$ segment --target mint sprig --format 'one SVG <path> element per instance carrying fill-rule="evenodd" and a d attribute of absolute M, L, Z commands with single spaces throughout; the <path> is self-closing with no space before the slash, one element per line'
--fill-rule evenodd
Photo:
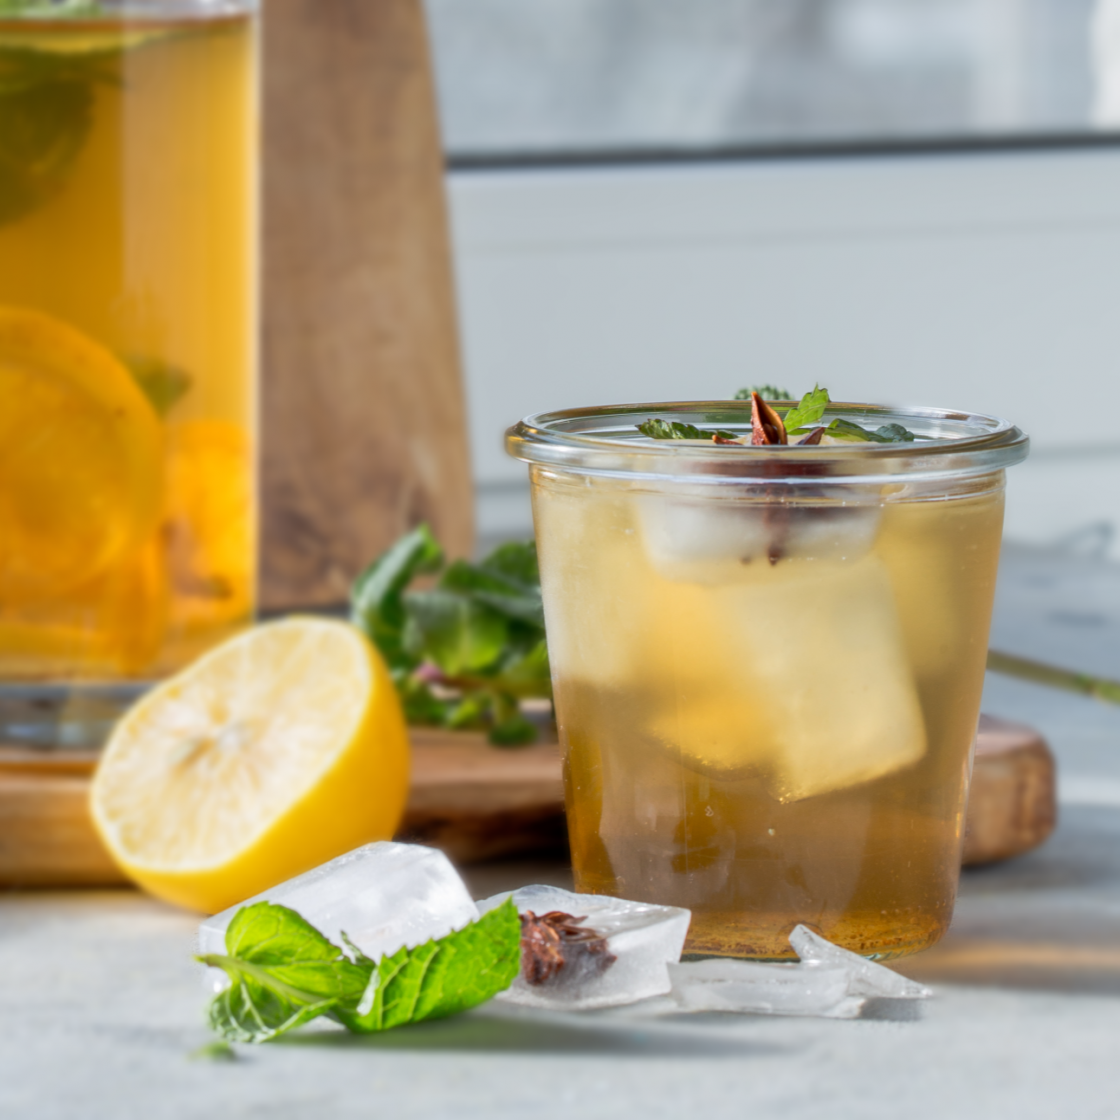
<path fill-rule="evenodd" d="M 349 956 L 292 909 L 264 901 L 238 910 L 226 932 L 226 954 L 206 954 L 195 959 L 226 971 L 231 986 L 213 999 L 207 1015 L 212 1029 L 228 1041 L 263 1043 L 326 1014 L 356 1033 L 371 1033 L 407 1023 L 451 1015 L 480 1004 L 510 985 L 518 972 L 520 954 L 521 922 L 511 899 L 464 928 L 410 950 L 405 948 L 376 962 L 360 952 L 343 934 Z"/>
<path fill-rule="evenodd" d="M 445 566 L 443 552 L 426 526 L 421 526 L 400 539 L 356 580 L 352 592 L 352 621 L 374 641 L 389 664 L 409 722 L 460 729 L 485 729 L 496 746 L 520 746 L 536 739 L 536 727 L 520 711 L 519 700 L 551 697 L 551 681 L 544 631 L 544 616 L 535 546 L 532 542 L 502 544 L 478 564 L 460 560 Z M 411 591 L 412 580 L 423 574 L 440 576 L 434 587 Z"/>
<path fill-rule="evenodd" d="M 652 418 L 637 426 L 639 431 L 649 438 L 661 440 L 711 440 L 716 436 L 726 440 L 735 439 L 737 433 L 716 429 L 703 429 L 684 422 L 668 421 L 658 418 Z"/>
<path fill-rule="evenodd" d="M 892 443 L 914 441 L 916 437 L 902 425 L 895 423 L 883 425 L 872 431 L 854 423 L 840 418 L 833 420 L 826 430 L 827 434 L 835 438 L 859 442 Z"/>
<path fill-rule="evenodd" d="M 799 429 L 816 427 L 827 408 L 830 402 L 828 391 L 816 385 L 813 390 L 803 396 L 797 406 L 785 414 L 783 422 L 788 433 L 793 433 Z"/>

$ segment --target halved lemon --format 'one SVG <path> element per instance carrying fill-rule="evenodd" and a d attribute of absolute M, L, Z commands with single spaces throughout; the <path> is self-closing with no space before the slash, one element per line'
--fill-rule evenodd
<path fill-rule="evenodd" d="M 207 913 L 218 911 L 364 843 L 392 837 L 403 812 L 408 786 L 408 740 L 398 696 L 380 655 L 358 630 L 340 621 L 295 617 L 255 628 L 221 645 L 138 702 L 117 725 L 99 765 L 91 790 L 91 816 L 108 850 L 131 878 L 155 896 Z"/>
<path fill-rule="evenodd" d="M 152 533 L 160 513 L 162 490 L 162 427 L 152 408 L 125 367 L 108 350 L 63 322 L 33 310 L 0 307 L 0 602 L 17 603 L 62 593 L 95 577 Z"/>

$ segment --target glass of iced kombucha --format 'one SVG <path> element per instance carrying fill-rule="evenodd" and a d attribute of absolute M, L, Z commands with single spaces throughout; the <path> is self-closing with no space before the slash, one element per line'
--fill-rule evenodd
<path fill-rule="evenodd" d="M 576 890 L 691 908 L 687 955 L 772 959 L 792 958 L 787 934 L 803 922 L 839 945 L 882 960 L 933 945 L 949 925 L 958 881 L 965 808 L 984 671 L 1003 515 L 1004 468 L 1025 458 L 1028 440 L 1014 426 L 982 415 L 832 404 L 822 423 L 838 418 L 872 429 L 899 422 L 917 437 L 912 443 L 751 446 L 646 439 L 634 426 L 650 417 L 751 433 L 749 402 L 630 406 L 557 412 L 528 418 L 507 433 L 509 453 L 529 462 Z"/>
<path fill-rule="evenodd" d="M 121 708 L 144 687 L 248 622 L 254 609 L 257 188 L 257 52 L 255 0 L 12 0 L 0 15 L 0 743 L 94 746 L 104 737 Z"/>

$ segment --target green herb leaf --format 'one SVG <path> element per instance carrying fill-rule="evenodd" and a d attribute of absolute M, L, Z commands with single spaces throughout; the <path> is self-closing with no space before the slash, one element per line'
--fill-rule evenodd
<path fill-rule="evenodd" d="M 811 429 L 817 425 L 830 403 L 828 391 L 817 386 L 810 392 L 805 394 L 798 405 L 784 416 L 783 421 L 788 433 L 804 427 Z"/>
<path fill-rule="evenodd" d="M 515 905 L 511 899 L 460 930 L 412 950 L 402 949 L 390 957 L 383 958 L 376 967 L 377 981 L 370 1010 L 339 1008 L 333 1014 L 351 1030 L 368 1033 L 427 1019 L 445 1017 L 474 1007 L 509 987 L 517 975 L 520 961 L 521 922 Z M 356 964 L 368 966 L 373 963 L 357 952 Z"/>
<path fill-rule="evenodd" d="M 484 571 L 501 576 L 525 588 L 536 588 L 539 592 L 540 574 L 536 546 L 535 542 L 531 540 L 526 542 L 508 542 L 498 546 L 479 565 Z"/>
<path fill-rule="evenodd" d="M 407 654 L 404 643 L 404 633 L 407 617 L 403 599 L 404 590 L 416 575 L 438 571 L 443 561 L 443 553 L 427 525 L 423 524 L 402 537 L 388 550 L 376 559 L 355 581 L 351 594 L 352 620 L 378 647 L 391 667 L 412 667 L 419 658 Z"/>
<path fill-rule="evenodd" d="M 505 647 L 509 633 L 509 623 L 499 612 L 469 596 L 440 588 L 426 592 L 409 592 L 403 597 L 407 610 L 407 623 L 404 636 L 405 649 L 414 656 L 430 658 L 449 678 L 486 669 L 498 661 Z"/>
<path fill-rule="evenodd" d="M 211 954 L 197 959 L 226 971 L 232 985 L 213 999 L 209 1011 L 210 1027 L 229 1041 L 262 1042 L 303 1024 L 344 1004 L 358 1006 L 370 983 L 369 971 L 352 964 L 331 942 L 293 910 L 263 901 L 238 911 L 226 932 L 226 954 Z"/>
<path fill-rule="evenodd" d="M 852 422 L 839 418 L 832 421 L 827 430 L 827 434 L 835 438 L 857 441 L 879 443 L 910 442 L 917 438 L 900 424 L 894 423 L 882 426 L 872 431 Z"/>
<path fill-rule="evenodd" d="M 496 746 L 508 748 L 525 746 L 534 742 L 537 737 L 537 727 L 527 719 L 513 700 L 500 695 L 495 699 L 493 725 L 489 732 L 488 738 L 490 743 Z"/>
<path fill-rule="evenodd" d="M 539 573 L 535 583 L 522 582 L 486 565 L 476 566 L 464 561 L 455 561 L 443 574 L 439 585 L 441 589 L 459 593 L 489 607 L 508 618 L 519 620 L 542 629 L 544 625 L 543 606 L 539 583 Z"/>
<path fill-rule="evenodd" d="M 711 440 L 714 435 L 724 439 L 737 439 L 736 433 L 717 429 L 702 429 L 688 423 L 652 418 L 636 426 L 640 432 L 650 438 L 662 440 Z"/>
<path fill-rule="evenodd" d="M 795 396 L 787 390 L 768 384 L 764 384 L 740 389 L 736 393 L 733 399 L 738 400 L 750 400 L 755 391 L 764 401 L 795 400 Z"/>
<path fill-rule="evenodd" d="M 911 442 L 915 440 L 915 436 L 901 424 L 891 423 L 879 427 L 870 435 L 879 442 Z"/>
<path fill-rule="evenodd" d="M 210 954 L 196 959 L 226 970 L 232 986 L 213 999 L 209 1012 L 210 1024 L 225 1040 L 247 1042 L 264 1042 L 327 1013 L 354 1032 L 369 1032 L 430 1018 L 449 1016 L 483 1002 L 512 984 L 519 966 L 521 926 L 516 907 L 511 900 L 464 928 L 411 950 L 404 948 L 376 963 L 364 955 L 343 935 L 350 957 L 291 909 L 266 902 L 239 909 L 226 933 L 226 954 Z"/>
<path fill-rule="evenodd" d="M 125 364 L 159 416 L 166 416 L 173 406 L 190 390 L 193 380 L 190 374 L 180 368 L 150 357 L 133 356 L 125 359 Z"/>

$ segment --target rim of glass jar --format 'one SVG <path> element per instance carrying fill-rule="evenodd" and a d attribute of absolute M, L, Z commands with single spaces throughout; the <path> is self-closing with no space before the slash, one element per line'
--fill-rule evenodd
<path fill-rule="evenodd" d="M 635 425 L 650 418 L 719 427 L 742 433 L 751 431 L 750 401 L 697 401 L 615 405 L 559 410 L 530 415 L 508 429 L 504 446 L 511 456 L 531 464 L 544 465 L 575 473 L 602 475 L 720 485 L 755 480 L 819 486 L 823 481 L 878 483 L 901 476 L 907 483 L 988 474 L 1021 462 L 1029 452 L 1029 438 L 1010 422 L 990 415 L 924 407 L 904 407 L 831 401 L 821 423 L 844 418 L 872 428 L 898 422 L 921 438 L 912 443 L 864 443 L 810 447 L 713 445 L 672 440 L 654 441 L 641 436 Z"/>

